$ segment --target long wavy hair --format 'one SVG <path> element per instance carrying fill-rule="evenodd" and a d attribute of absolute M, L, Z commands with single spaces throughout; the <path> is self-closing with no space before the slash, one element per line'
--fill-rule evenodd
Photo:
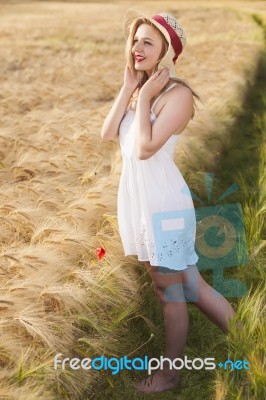
<path fill-rule="evenodd" d="M 149 78 L 149 77 L 145 71 L 136 71 L 135 66 L 134 58 L 132 54 L 132 50 L 134 38 L 138 27 L 144 23 L 149 25 L 153 27 L 160 35 L 162 39 L 163 44 L 161 53 L 158 61 L 153 68 L 152 75 L 158 70 L 158 66 L 168 50 L 168 43 L 164 36 L 161 32 L 156 26 L 151 23 L 151 21 L 143 17 L 137 17 L 133 22 L 130 29 L 130 33 L 127 40 L 126 44 L 125 53 L 126 60 L 128 65 L 132 71 L 136 72 L 137 78 L 139 83 L 132 96 L 129 103 L 131 108 L 135 110 L 139 92 L 141 88 Z M 175 77 L 176 78 L 171 77 L 169 81 L 174 81 L 190 89 L 192 93 L 193 97 L 193 110 L 191 118 L 192 119 L 194 118 L 196 105 L 195 98 L 201 101 L 200 97 L 190 86 L 185 80 Z M 163 88 L 160 93 L 164 93 L 164 88 Z"/>

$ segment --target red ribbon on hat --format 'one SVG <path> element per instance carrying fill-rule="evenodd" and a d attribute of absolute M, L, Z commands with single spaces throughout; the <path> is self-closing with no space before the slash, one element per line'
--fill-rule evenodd
<path fill-rule="evenodd" d="M 172 46 L 175 52 L 175 57 L 173 58 L 173 62 L 175 65 L 176 61 L 176 60 L 182 51 L 183 49 L 182 43 L 179 37 L 171 26 L 167 24 L 167 23 L 163 17 L 159 15 L 155 15 L 151 17 L 153 19 L 160 24 L 168 31 L 171 41 Z"/>

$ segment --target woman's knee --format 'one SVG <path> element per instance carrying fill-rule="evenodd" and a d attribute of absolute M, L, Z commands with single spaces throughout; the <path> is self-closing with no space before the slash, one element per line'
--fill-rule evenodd
<path fill-rule="evenodd" d="M 150 276 L 153 282 L 154 289 L 157 296 L 161 302 L 182 302 L 197 301 L 195 296 L 197 284 L 196 280 L 197 274 L 196 275 L 197 267 L 195 266 L 189 266 L 195 268 L 188 268 L 184 271 L 174 271 L 170 269 L 159 268 L 155 266 L 151 266 L 149 262 L 145 262 L 145 265 Z M 165 272 L 167 269 L 167 273 Z"/>
<path fill-rule="evenodd" d="M 155 293 L 162 305 L 169 303 L 182 303 L 186 302 L 186 301 L 182 287 L 182 286 L 176 284 L 172 284 L 162 288 L 155 285 L 154 286 Z"/>
<path fill-rule="evenodd" d="M 185 300 L 184 292 L 182 283 L 184 278 L 183 278 L 181 272 L 177 275 L 176 273 L 168 274 L 162 274 L 158 272 L 154 276 L 154 283 L 156 290 L 156 292 L 161 301 L 165 303 L 174 302 L 184 302 Z"/>
<path fill-rule="evenodd" d="M 201 299 L 205 297 L 209 299 L 210 301 L 220 295 L 217 291 L 208 284 L 200 274 L 197 268 L 191 268 L 188 273 L 188 277 L 186 282 L 183 284 L 185 296 L 188 302 L 194 303 L 198 303 Z"/>
<path fill-rule="evenodd" d="M 189 265 L 186 271 L 185 278 L 185 279 L 182 285 L 183 285 L 183 289 L 185 298 L 187 302 L 193 303 L 194 302 L 198 302 L 199 298 L 200 285 L 201 283 L 202 278 L 200 274 L 196 265 Z"/>

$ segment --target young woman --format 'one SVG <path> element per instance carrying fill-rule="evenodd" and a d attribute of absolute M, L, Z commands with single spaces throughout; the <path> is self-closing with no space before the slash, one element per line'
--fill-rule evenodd
<path fill-rule="evenodd" d="M 186 343 L 189 322 L 188 315 L 188 302 L 195 305 L 203 312 L 223 331 L 227 332 L 229 328 L 229 320 L 235 316 L 235 312 L 226 299 L 207 284 L 200 274 L 196 265 L 198 258 L 194 248 L 196 228 L 195 210 L 189 189 L 182 175 L 173 160 L 173 153 L 180 134 L 194 115 L 194 98 L 200 98 L 186 82 L 176 76 L 174 65 L 186 42 L 184 30 L 176 19 L 168 14 L 160 14 L 149 18 L 133 9 L 129 9 L 124 16 L 124 35 L 127 40 L 126 49 L 127 64 L 124 75 L 124 83 L 102 127 L 101 136 L 104 141 L 118 138 L 122 154 L 123 164 L 118 193 L 118 224 L 125 255 L 137 255 L 139 261 L 143 262 L 152 280 L 155 291 L 162 305 L 165 327 L 166 348 L 164 356 L 172 360 L 181 357 Z M 179 383 L 179 370 L 171 369 L 165 362 L 163 368 L 134 386 L 138 391 L 149 393 L 160 392 L 174 388 Z"/>

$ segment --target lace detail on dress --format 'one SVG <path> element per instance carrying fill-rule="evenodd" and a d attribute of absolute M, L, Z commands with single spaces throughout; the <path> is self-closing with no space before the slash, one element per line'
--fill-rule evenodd
<path fill-rule="evenodd" d="M 147 248 L 149 253 L 148 255 L 151 260 L 156 260 L 156 256 L 157 254 L 158 261 L 162 261 L 164 257 L 162 252 L 157 252 L 156 254 L 156 244 L 155 242 L 148 239 L 146 230 L 143 230 L 142 232 L 136 235 L 136 241 L 137 242 L 131 241 L 132 248 L 136 247 L 136 242 L 139 243 L 141 244 L 142 248 Z M 176 257 L 177 254 L 182 253 L 182 249 L 184 249 L 186 245 L 184 240 L 175 240 L 171 240 L 162 242 L 162 246 L 169 259 L 172 257 Z"/>
<path fill-rule="evenodd" d="M 181 240 L 179 244 L 179 246 L 177 240 L 170 240 L 170 242 L 163 242 L 162 245 L 163 248 L 166 249 L 168 248 L 168 250 L 166 250 L 166 253 L 169 258 L 173 256 L 175 256 L 176 253 L 180 253 L 180 247 L 185 247 L 185 243 L 184 240 Z M 159 261 L 162 261 L 163 256 L 161 252 L 158 256 Z"/>

